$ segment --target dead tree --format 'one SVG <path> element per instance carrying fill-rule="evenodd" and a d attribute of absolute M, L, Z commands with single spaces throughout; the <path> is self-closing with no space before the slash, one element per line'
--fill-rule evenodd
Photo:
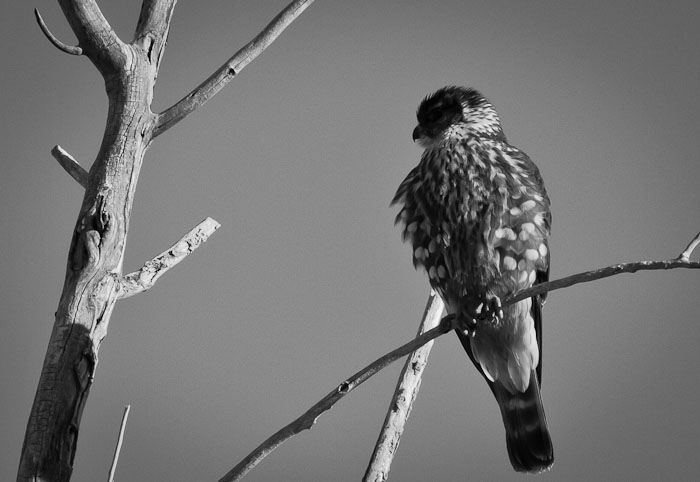
<path fill-rule="evenodd" d="M 37 11 L 34 11 L 40 28 L 53 45 L 65 53 L 86 56 L 103 76 L 109 103 L 107 123 L 99 151 L 88 172 L 58 145 L 52 150 L 53 155 L 85 191 L 69 250 L 64 284 L 24 439 L 17 480 L 62 482 L 70 480 L 82 414 L 95 375 L 100 345 L 106 335 L 111 314 L 117 300 L 149 289 L 157 278 L 203 242 L 219 225 L 213 220 L 207 219 L 171 248 L 147 263 L 142 269 L 132 274 L 122 275 L 122 263 L 134 195 L 144 155 L 153 140 L 211 98 L 267 47 L 313 0 L 294 0 L 255 38 L 234 55 L 198 87 L 170 108 L 160 113 L 151 112 L 154 88 L 164 51 L 176 0 L 143 0 L 133 41 L 127 43 L 117 36 L 94 0 L 59 0 L 59 4 L 77 40 L 77 46 L 66 45 L 52 34 Z"/>
<path fill-rule="evenodd" d="M 103 76 L 109 103 L 107 123 L 99 151 L 88 172 L 73 157 L 59 146 L 52 148 L 52 155 L 84 189 L 85 193 L 69 249 L 65 280 L 23 444 L 17 481 L 63 482 L 70 480 L 82 414 L 95 374 L 99 347 L 106 335 L 111 314 L 116 301 L 148 290 L 159 277 L 203 243 L 220 225 L 209 217 L 170 248 L 146 263 L 137 272 L 122 275 L 122 264 L 133 198 L 144 155 L 153 140 L 209 100 L 265 49 L 293 21 L 314 1 L 294 0 L 261 32 L 200 85 L 174 105 L 159 114 L 151 111 L 154 89 L 176 0 L 143 0 L 133 41 L 126 43 L 115 34 L 94 0 L 59 0 L 59 4 L 79 42 L 74 46 L 66 45 L 52 34 L 36 10 L 37 23 L 51 43 L 66 54 L 86 56 Z M 298 418 L 265 441 L 222 478 L 221 482 L 238 480 L 277 447 L 296 434 L 313 426 L 318 417 L 348 393 L 395 360 L 414 352 L 405 367 L 365 477 L 367 481 L 385 480 L 405 422 L 418 389 L 432 340 L 459 327 L 457 319 L 447 317 L 438 322 L 443 307 L 438 297 L 432 294 L 417 338 L 385 355 L 345 380 Z M 690 255 L 700 243 L 700 233 L 678 257 L 665 261 L 626 263 L 575 275 L 535 286 L 503 301 L 507 304 L 541 293 L 605 277 L 642 270 L 685 268 L 700 269 L 700 262 L 689 261 Z M 121 444 L 121 433 L 114 460 Z"/>

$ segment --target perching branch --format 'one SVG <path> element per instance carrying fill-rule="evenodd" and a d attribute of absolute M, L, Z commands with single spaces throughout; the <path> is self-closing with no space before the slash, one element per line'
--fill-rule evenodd
<path fill-rule="evenodd" d="M 678 258 L 662 261 L 644 261 L 623 263 L 572 275 L 567 277 L 545 283 L 535 285 L 528 289 L 522 290 L 515 295 L 502 301 L 504 306 L 533 296 L 582 283 L 593 281 L 623 273 L 633 273 L 638 271 L 653 270 L 666 270 L 678 268 L 695 269 L 700 269 L 700 262 L 689 261 L 689 257 L 693 250 L 700 242 L 700 232 L 698 235 L 688 247 Z"/>
<path fill-rule="evenodd" d="M 146 263 L 140 270 L 121 277 L 119 280 L 118 299 L 122 299 L 130 297 L 150 289 L 163 274 L 176 265 L 200 246 L 220 227 L 219 223 L 212 218 L 208 217 L 185 235 L 176 243 L 167 250 Z"/>
<path fill-rule="evenodd" d="M 428 342 L 408 356 L 400 376 L 370 461 L 362 482 L 383 482 L 387 480 L 393 456 L 398 449 L 400 438 L 403 433 L 406 421 L 410 415 L 411 409 L 420 387 L 422 374 L 427 363 L 433 342 Z M 439 325 L 444 308 L 444 304 L 440 296 L 432 289 L 418 330 L 417 337 Z"/>
<path fill-rule="evenodd" d="M 298 418 L 268 438 L 219 481 L 224 482 L 238 481 L 268 455 L 287 440 L 304 430 L 311 429 L 320 415 L 329 409 L 349 392 L 396 360 L 416 350 L 436 338 L 457 328 L 464 329 L 458 318 L 447 316 L 442 319 L 439 325 L 378 359 L 342 383 Z M 700 233 L 679 257 L 668 261 L 645 261 L 620 264 L 600 269 L 577 274 L 561 279 L 539 284 L 502 301 L 503 306 L 511 304 L 523 299 L 554 290 L 627 272 L 681 268 L 700 269 L 700 262 L 692 262 L 684 260 L 700 242 Z M 406 411 L 411 405 L 406 404 Z M 386 452 L 393 456 L 393 451 Z M 388 470 L 389 464 L 383 466 Z"/>
<path fill-rule="evenodd" d="M 542 293 L 584 282 L 602 278 L 625 272 L 634 272 L 639 270 L 662 269 L 671 269 L 676 267 L 699 268 L 700 263 L 689 262 L 689 257 L 700 242 L 700 233 L 698 233 L 685 250 L 676 258 L 670 261 L 627 263 L 574 275 L 547 283 L 540 284 L 528 290 L 521 291 L 518 295 L 503 301 L 504 305 L 512 303 Z M 387 480 L 391 463 L 398 447 L 403 428 L 410 414 L 411 404 L 398 405 L 395 401 L 403 388 L 404 381 L 400 378 L 393 400 L 369 467 L 365 475 L 364 482 L 383 482 Z M 416 387 L 415 392 L 404 395 L 405 399 L 411 397 L 411 403 L 417 394 L 422 374 L 422 370 L 416 374 L 414 383 Z M 401 421 L 400 429 L 394 430 L 387 427 L 390 416 Z"/>
<path fill-rule="evenodd" d="M 68 174 L 84 188 L 87 188 L 88 182 L 88 172 L 66 151 L 61 146 L 57 145 L 52 148 L 51 153 Z"/>
<path fill-rule="evenodd" d="M 115 449 L 111 466 L 109 472 L 108 478 L 108 482 L 114 482 L 114 476 L 119 457 L 124 435 L 126 425 L 130 409 L 130 405 L 127 405 L 124 410 L 123 415 L 120 426 L 117 443 Z"/>
<path fill-rule="evenodd" d="M 34 12 L 36 20 L 41 30 L 50 42 L 56 47 L 60 50 L 66 53 L 77 56 L 82 55 L 82 48 L 78 46 L 70 46 L 62 42 L 49 30 L 42 17 L 38 10 L 35 7 Z"/>
<path fill-rule="evenodd" d="M 268 455 L 288 439 L 304 430 L 312 428 L 319 416 L 328 410 L 338 401 L 361 384 L 398 359 L 410 353 L 434 339 L 454 329 L 458 322 L 453 318 L 445 318 L 439 325 L 378 359 L 341 383 L 334 389 L 297 419 L 281 429 L 261 444 L 218 482 L 231 482 L 238 481 Z"/>
<path fill-rule="evenodd" d="M 223 65 L 201 84 L 186 96 L 174 105 L 158 115 L 158 120 L 153 134 L 154 138 L 172 127 L 205 103 L 223 88 L 227 84 L 244 68 L 267 48 L 306 8 L 312 4 L 314 0 L 294 0 L 282 11 L 252 40 L 236 53 Z"/>

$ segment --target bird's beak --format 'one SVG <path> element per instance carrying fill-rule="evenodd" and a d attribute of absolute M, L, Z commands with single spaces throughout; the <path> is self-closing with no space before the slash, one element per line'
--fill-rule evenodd
<path fill-rule="evenodd" d="M 412 133 L 412 138 L 414 142 L 419 139 L 422 135 L 423 134 L 420 125 L 415 127 Z"/>

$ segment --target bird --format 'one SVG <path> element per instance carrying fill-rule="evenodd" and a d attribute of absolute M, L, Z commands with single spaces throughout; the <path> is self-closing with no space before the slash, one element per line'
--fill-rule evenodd
<path fill-rule="evenodd" d="M 394 223 L 402 225 L 402 239 L 411 244 L 414 268 L 424 268 L 432 288 L 443 298 L 448 315 L 461 319 L 456 332 L 468 356 L 486 381 L 497 401 L 505 428 L 507 451 L 515 471 L 537 473 L 548 470 L 554 462 L 553 449 L 540 394 L 542 371 L 542 309 L 547 293 L 504 305 L 502 299 L 549 279 L 549 242 L 551 223 L 550 201 L 538 168 L 524 152 L 508 143 L 499 117 L 492 103 L 476 89 L 449 85 L 425 97 L 417 110 L 417 123 L 412 138 L 424 149 L 419 163 L 401 183 L 391 204 L 401 206 Z"/>

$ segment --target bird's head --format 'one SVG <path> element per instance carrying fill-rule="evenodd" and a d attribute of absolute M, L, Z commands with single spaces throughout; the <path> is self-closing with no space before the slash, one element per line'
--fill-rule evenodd
<path fill-rule="evenodd" d="M 484 96 L 474 89 L 462 87 L 447 86 L 427 96 L 421 103 L 417 111 L 418 124 L 413 132 L 413 140 L 418 142 L 424 148 L 434 147 L 442 145 L 453 139 L 462 139 L 470 135 L 498 139 L 505 139 L 499 118 L 493 106 Z"/>

